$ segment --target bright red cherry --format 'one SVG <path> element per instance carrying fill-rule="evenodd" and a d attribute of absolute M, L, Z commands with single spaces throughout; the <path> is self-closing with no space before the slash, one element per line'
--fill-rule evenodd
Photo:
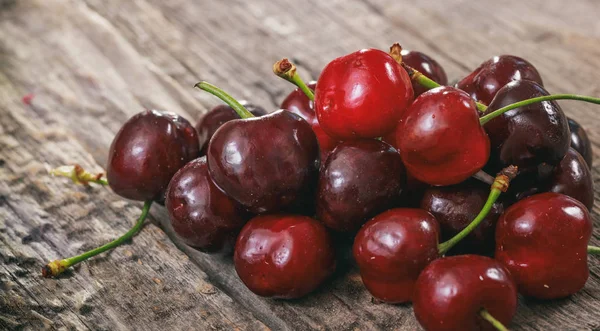
<path fill-rule="evenodd" d="M 347 140 L 359 138 L 373 138 L 380 137 L 393 130 L 401 115 L 408 107 L 414 98 L 412 84 L 408 75 L 389 54 L 379 50 L 371 49 L 364 49 L 336 59 L 330 62 L 323 70 L 317 83 L 315 91 L 315 109 L 320 125 L 326 133 L 335 138 L 342 140 Z"/>
<path fill-rule="evenodd" d="M 309 217 L 290 215 L 265 215 L 256 217 L 246 224 L 240 233 L 235 246 L 234 261 L 236 271 L 239 277 L 250 290 L 260 296 L 289 299 L 301 297 L 313 291 L 326 279 L 331 275 L 335 268 L 335 254 L 331 240 L 327 231 L 321 223 Z"/>
<path fill-rule="evenodd" d="M 529 62 L 519 57 L 507 55 L 496 56 L 483 63 L 469 75 L 455 85 L 456 87 L 468 93 L 473 99 L 488 106 L 496 94 L 501 88 L 512 81 L 525 80 L 530 80 L 538 83 L 542 86 L 542 80 L 536 68 Z"/>
<path fill-rule="evenodd" d="M 432 58 L 422 52 L 406 50 L 401 51 L 402 60 L 404 63 L 441 85 L 448 85 L 448 81 L 447 76 L 442 66 Z M 428 89 L 418 84 L 413 84 L 415 98 L 428 90 Z"/>
<path fill-rule="evenodd" d="M 464 92 L 452 87 L 443 86 L 433 89 L 420 95 L 407 111 L 403 113 L 399 124 L 396 130 L 396 141 L 404 163 L 409 173 L 418 180 L 431 185 L 445 186 L 460 183 L 483 168 L 488 160 L 490 153 L 490 143 L 487 135 L 479 122 L 479 115 L 474 101 Z"/>
<path fill-rule="evenodd" d="M 439 257 L 438 244 L 440 230 L 436 219 L 429 213 L 420 209 L 397 208 L 387 211 L 373 218 L 363 226 L 356 236 L 353 248 L 353 255 L 359 267 L 362 280 L 368 290 L 375 298 L 388 303 L 399 303 L 411 301 L 416 280 L 421 272 L 430 262 Z"/>
<path fill-rule="evenodd" d="M 481 312 L 484 308 L 488 313 L 505 326 L 509 324 L 515 314 L 517 306 L 517 288 L 508 270 L 500 263 L 490 258 L 476 255 L 462 255 L 452 257 L 442 258 L 434 261 L 425 268 L 417 280 L 413 302 L 414 315 L 426 331 L 469 330 L 498 330 L 491 324 L 482 318 Z"/>
<path fill-rule="evenodd" d="M 589 276 L 587 260 L 587 248 L 592 232 L 592 222 L 587 208 L 578 201 L 565 195 L 554 193 L 542 193 L 524 199 L 511 206 L 499 219 L 496 230 L 496 249 L 495 258 L 506 266 L 516 281 L 520 293 L 527 296 L 543 299 L 551 299 L 565 297 L 574 293 L 583 288 Z"/>

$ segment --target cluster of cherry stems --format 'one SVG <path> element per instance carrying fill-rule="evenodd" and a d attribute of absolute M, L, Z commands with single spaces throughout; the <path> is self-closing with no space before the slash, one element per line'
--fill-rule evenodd
<path fill-rule="evenodd" d="M 347 242 L 353 242 L 352 251 L 363 282 L 374 298 L 390 304 L 412 302 L 417 319 L 426 330 L 467 330 L 493 327 L 503 331 L 517 309 L 517 294 L 546 300 L 568 296 L 582 289 L 589 276 L 587 255 L 600 249 L 588 245 L 593 229 L 588 208 L 592 208 L 591 147 L 585 131 L 565 115 L 555 100 L 574 99 L 600 104 L 600 99 L 569 94 L 551 95 L 544 89 L 541 77 L 532 64 L 519 57 L 503 55 L 488 60 L 452 88 L 441 65 L 423 53 L 403 50 L 395 43 L 389 53 L 369 48 L 334 59 L 324 68 L 317 82 L 306 84 L 286 58 L 273 66 L 274 73 L 298 86 L 274 113 L 235 99 L 206 81 L 195 85 L 226 102 L 203 115 L 195 127 L 181 117 L 169 112 L 146 111 L 133 116 L 118 132 L 110 148 L 106 179 L 75 166 L 58 167 L 52 173 L 71 177 L 76 183 L 109 185 L 116 194 L 128 199 L 146 201 L 141 215 L 133 228 L 117 240 L 78 256 L 51 262 L 42 269 L 44 277 L 57 276 L 70 267 L 125 242 L 140 230 L 153 201 L 166 204 L 174 230 L 185 243 L 205 252 L 234 252 L 234 263 L 238 276 L 251 291 L 264 297 L 299 298 L 313 291 L 334 272 Z"/>

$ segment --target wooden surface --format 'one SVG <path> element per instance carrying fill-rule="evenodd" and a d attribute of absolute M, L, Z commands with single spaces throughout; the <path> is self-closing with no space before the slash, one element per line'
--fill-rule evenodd
<path fill-rule="evenodd" d="M 372 303 L 355 270 L 343 269 L 316 294 L 297 301 L 267 300 L 252 295 L 239 281 L 228 257 L 208 256 L 182 245 L 173 237 L 164 208 L 153 206 L 151 223 L 129 244 L 83 264 L 56 280 L 41 279 L 39 269 L 48 260 L 72 255 L 109 241 L 127 230 L 140 212 L 141 204 L 123 200 L 103 187 L 84 188 L 47 176 L 47 167 L 76 162 L 89 169 L 101 171 L 113 136 L 126 119 L 147 107 L 173 111 L 193 120 L 219 102 L 214 98 L 191 87 L 201 79 L 224 87 L 234 95 L 274 108 L 292 88 L 271 74 L 271 63 L 285 56 L 295 59 L 304 78 L 316 78 L 320 69 L 333 58 L 367 46 L 385 49 L 396 40 L 409 49 L 420 50 L 439 60 L 454 81 L 491 56 L 506 53 L 523 56 L 535 64 L 551 92 L 571 92 L 600 96 L 600 3 L 593 0 L 565 1 L 380 1 L 368 0 L 306 1 L 62 0 L 0 0 L 0 329 L 123 330 L 127 329 L 272 330 L 369 330 L 374 329 L 419 330 L 409 305 L 392 306 Z M 583 291 L 566 299 L 552 302 L 522 301 L 510 329 L 519 330 L 600 330 L 600 260 L 590 257 L 591 277 Z M 595 154 L 600 156 L 600 107 L 564 101 L 564 111 L 585 126 L 594 143 Z M 598 245 L 600 236 L 599 197 L 593 210 L 596 228 L 592 242 Z M 600 189 L 600 159 L 596 158 L 594 173 L 597 193 Z"/>

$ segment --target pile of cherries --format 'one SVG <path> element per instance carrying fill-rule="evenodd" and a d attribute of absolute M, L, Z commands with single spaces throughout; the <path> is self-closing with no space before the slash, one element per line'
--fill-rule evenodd
<path fill-rule="evenodd" d="M 117 134 L 108 153 L 107 181 L 78 167 L 57 170 L 79 182 L 108 184 L 116 194 L 128 199 L 146 201 L 143 213 L 133 229 L 114 242 L 72 258 L 50 262 L 42 271 L 45 276 L 56 276 L 69 267 L 113 247 L 137 233 L 153 201 L 165 204 L 174 230 L 185 243 L 205 252 L 231 252 L 239 279 L 253 292 L 262 296 L 287 299 L 303 297 L 320 286 L 335 270 L 345 238 L 353 238 L 352 254 L 366 288 L 377 300 L 392 304 L 412 302 L 417 319 L 426 330 L 453 330 L 506 329 L 516 311 L 517 294 L 540 299 L 564 298 L 583 288 L 589 276 L 587 256 L 600 250 L 588 244 L 593 230 L 589 212 L 594 198 L 591 174 L 592 153 L 589 139 L 581 126 L 566 116 L 555 100 L 571 98 L 600 104 L 600 99 L 567 94 L 549 95 L 535 66 L 520 57 L 504 55 L 489 59 L 453 87 L 448 85 L 446 74 L 437 62 L 420 52 L 402 50 L 397 43 L 388 52 L 367 48 L 333 60 L 323 70 L 317 82 L 303 83 L 294 65 L 285 59 L 274 64 L 274 73 L 299 86 L 284 99 L 279 110 L 269 112 L 252 103 L 239 102 L 220 89 L 203 81 L 195 86 L 225 101 L 201 117 L 195 127 L 176 114 L 149 110 L 133 116 Z"/>

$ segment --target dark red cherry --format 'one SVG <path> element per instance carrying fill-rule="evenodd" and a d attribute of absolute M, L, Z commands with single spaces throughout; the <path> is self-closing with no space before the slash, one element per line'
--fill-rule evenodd
<path fill-rule="evenodd" d="M 368 140 L 344 141 L 332 152 L 320 173 L 317 191 L 317 218 L 323 222 L 326 226 L 337 231 L 348 232 L 355 231 L 370 218 L 383 211 L 397 204 L 404 182 L 405 171 L 398 151 L 388 144 L 377 140 Z"/>
<path fill-rule="evenodd" d="M 294 89 L 284 100 L 281 105 L 281 109 L 287 110 L 298 115 L 307 121 L 311 126 L 316 135 L 319 145 L 321 153 L 321 163 L 324 164 L 328 156 L 331 152 L 339 143 L 339 141 L 327 135 L 318 122 L 314 109 L 314 103 L 299 89 Z M 311 82 L 307 85 L 310 89 L 314 90 L 317 82 Z"/>
<path fill-rule="evenodd" d="M 560 163 L 554 170 L 548 182 L 548 186 L 544 188 L 544 191 L 559 193 L 569 196 L 579 201 L 590 210 L 593 206 L 594 198 L 594 192 L 592 175 L 583 157 L 572 148 L 569 148 L 568 152 Z"/>
<path fill-rule="evenodd" d="M 420 207 L 429 212 L 436 218 L 440 225 L 442 242 L 448 240 L 458 233 L 471 223 L 479 213 L 487 200 L 490 190 L 489 185 L 473 179 L 456 185 L 444 187 L 431 187 L 425 191 Z M 449 254 L 482 254 L 489 255 L 493 252 L 495 247 L 494 243 L 495 225 L 504 208 L 502 202 L 496 202 L 482 223 L 466 237 L 450 250 Z"/>
<path fill-rule="evenodd" d="M 505 326 L 510 323 L 516 311 L 517 305 L 517 289 L 515 283 L 508 270 L 500 263 L 490 258 L 476 255 L 462 255 L 439 259 L 434 261 L 425 268 L 419 277 L 415 287 L 413 306 L 415 316 L 424 329 L 429 331 L 466 330 L 486 330 L 493 331 L 497 330 L 494 326 L 480 316 L 482 308 Z"/>
<path fill-rule="evenodd" d="M 315 109 L 318 120 L 324 131 L 332 137 L 341 140 L 347 140 L 359 138 L 373 138 L 380 137 L 393 130 L 401 115 L 408 107 L 413 99 L 413 91 L 410 79 L 406 71 L 401 68 L 390 55 L 382 51 L 373 49 L 364 49 L 336 59 L 330 62 L 323 70 L 317 83 L 315 91 Z"/>
<path fill-rule="evenodd" d="M 210 141 L 207 156 L 209 171 L 214 183 L 226 193 L 254 213 L 262 213 L 280 210 L 294 202 L 305 189 L 316 183 L 319 165 L 319 149 L 316 137 L 309 124 L 299 116 L 287 111 L 280 110 L 261 117 L 233 120 L 226 123 L 215 133 Z"/>
<path fill-rule="evenodd" d="M 301 297 L 313 291 L 326 279 L 331 275 L 335 268 L 335 254 L 331 240 L 324 226 L 316 220 L 305 216 L 285 215 L 265 215 L 256 217 L 246 224 L 240 233 L 235 246 L 234 261 L 236 271 L 241 280 L 251 291 L 260 296 L 289 299 Z"/>
<path fill-rule="evenodd" d="M 511 110 L 489 121 L 484 127 L 490 138 L 491 146 L 490 166 L 497 171 L 509 165 L 516 165 L 521 173 L 525 172 L 538 171 L 538 167 L 544 163 L 553 166 L 558 164 L 566 154 L 570 143 L 570 133 L 566 117 L 559 105 L 554 101 L 546 101 Z M 521 80 L 511 82 L 498 91 L 496 96 L 487 109 L 486 114 L 516 102 L 535 97 L 550 95 L 540 84 L 531 81 Z"/>
<path fill-rule="evenodd" d="M 355 238 L 353 249 L 353 254 L 360 270 L 361 277 L 365 286 L 375 298 L 388 303 L 399 303 L 411 301 L 416 280 L 421 272 L 430 262 L 439 257 L 438 248 L 439 226 L 435 218 L 429 213 L 420 209 L 397 208 L 387 211 L 373 218 L 362 227 Z"/>
<path fill-rule="evenodd" d="M 224 123 L 234 119 L 240 119 L 239 115 L 228 105 L 218 105 L 200 117 L 195 127 L 198 133 L 201 150 L 201 155 L 205 155 L 207 151 L 210 139 L 218 128 L 224 124 Z M 267 113 L 262 107 L 249 103 L 243 100 L 239 103 L 256 116 L 261 116 Z"/>
<path fill-rule="evenodd" d="M 198 137 L 195 129 L 187 120 L 173 113 L 150 110 L 136 114 L 126 122 L 116 135 L 110 147 L 107 166 L 107 177 L 110 186 L 115 193 L 125 198 L 139 201 L 152 200 L 163 200 L 165 191 L 172 176 L 189 161 L 198 157 L 199 153 Z"/>
<path fill-rule="evenodd" d="M 421 94 L 402 116 L 396 131 L 396 138 L 397 144 L 408 172 L 418 180 L 431 185 L 450 185 L 462 182 L 480 170 L 488 161 L 490 150 L 490 143 L 487 135 L 480 124 L 475 102 L 464 92 L 454 88 L 445 86 L 436 88 Z"/>
<path fill-rule="evenodd" d="M 447 76 L 442 66 L 436 61 L 422 52 L 406 50 L 402 50 L 401 53 L 403 62 L 414 69 L 441 85 L 448 85 L 448 81 Z M 415 98 L 416 97 L 428 90 L 419 84 L 413 84 Z"/>
<path fill-rule="evenodd" d="M 578 201 L 568 196 L 556 193 L 542 193 L 524 199 L 511 206 L 499 219 L 496 231 L 496 247 L 495 258 L 506 266 L 513 276 L 521 293 L 526 296 L 544 299 L 551 299 L 565 297 L 579 291 L 585 284 L 589 276 L 587 260 L 587 247 L 592 231 L 592 222 L 586 207 Z"/>
<path fill-rule="evenodd" d="M 543 86 L 542 80 L 536 68 L 529 62 L 519 57 L 508 55 L 502 55 L 496 56 L 483 63 L 469 75 L 457 83 L 456 87 L 468 93 L 473 99 L 486 105 L 490 104 L 492 100 L 500 89 L 512 81 L 525 80 L 531 80 Z"/>
<path fill-rule="evenodd" d="M 591 143 L 587 134 L 585 130 L 574 120 L 568 117 L 568 124 L 570 129 L 571 135 L 571 142 L 570 146 L 574 148 L 584 159 L 591 169 L 593 160 L 593 155 Z"/>
<path fill-rule="evenodd" d="M 177 234 L 187 244 L 203 251 L 231 251 L 238 233 L 249 218 L 249 214 L 236 202 L 216 187 L 210 178 L 206 161 L 206 157 L 201 157 L 188 163 L 173 176 L 167 190 L 166 197 L 166 205 L 172 226 Z"/>

